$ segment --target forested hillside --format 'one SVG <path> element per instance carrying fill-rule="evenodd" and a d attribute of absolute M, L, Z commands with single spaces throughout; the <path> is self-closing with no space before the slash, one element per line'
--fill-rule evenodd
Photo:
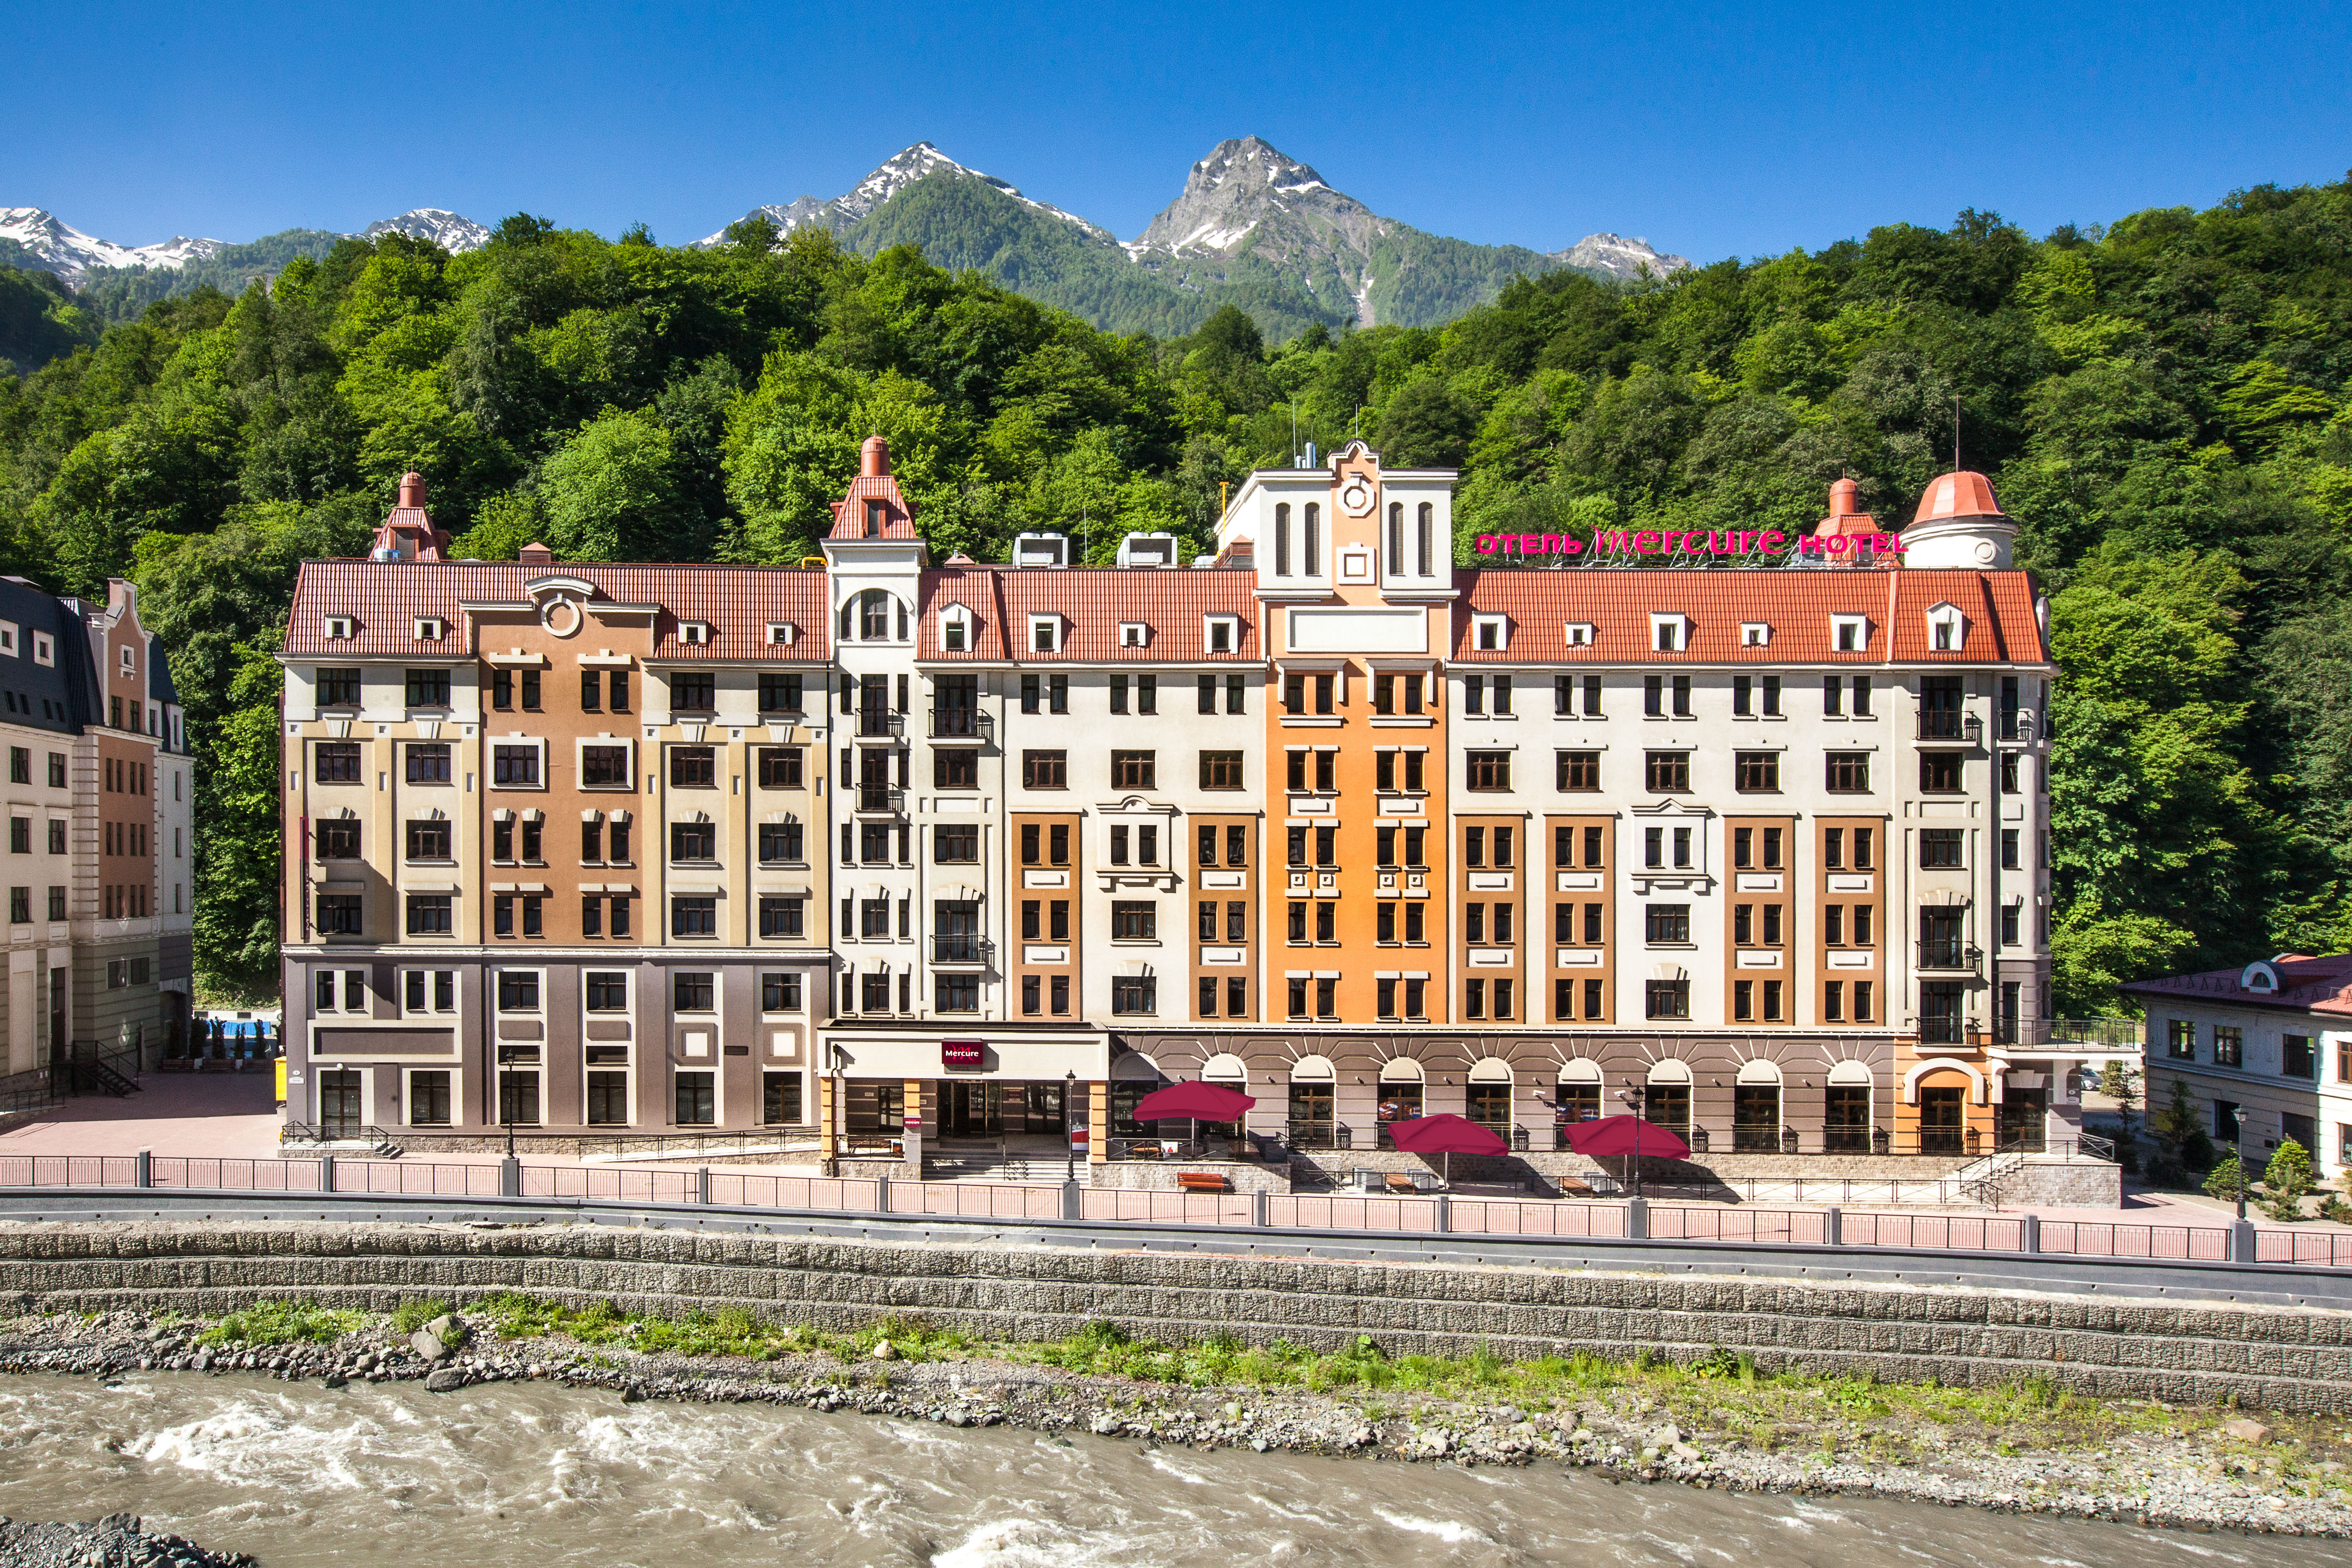
<path fill-rule="evenodd" d="M 899 247 L 861 259 L 818 232 L 689 251 L 508 221 L 489 247 L 455 258 L 400 235 L 289 262 L 274 292 L 173 298 L 26 378 L 0 377 L 0 551 L 9 570 L 79 594 L 127 571 L 177 657 L 200 757 L 199 969 L 215 987 L 268 986 L 275 940 L 275 644 L 298 561 L 359 549 L 404 468 L 421 468 L 462 553 L 505 557 L 534 535 L 571 558 L 793 561 L 808 552 L 868 433 L 886 434 L 933 547 L 996 559 L 1022 528 L 1067 529 L 1104 561 L 1124 529 L 1174 528 L 1202 542 L 1222 481 L 1289 453 L 1292 429 L 1328 447 L 1359 428 L 1397 463 L 1461 463 L 1463 530 L 1809 525 L 1843 474 L 1884 519 L 1901 521 L 1952 453 L 1955 397 L 1964 462 L 1990 473 L 2055 604 L 2060 1005 L 2101 1006 L 2116 977 L 2276 951 L 2352 945 L 2352 185 L 2244 192 L 2210 211 L 2163 210 L 2040 239 L 1973 212 L 1944 232 L 1895 225 L 1858 241 L 1623 288 L 1563 271 L 1525 280 L 1442 330 L 1304 331 L 1273 349 L 1237 309 L 1181 338 L 1117 337 Z"/>

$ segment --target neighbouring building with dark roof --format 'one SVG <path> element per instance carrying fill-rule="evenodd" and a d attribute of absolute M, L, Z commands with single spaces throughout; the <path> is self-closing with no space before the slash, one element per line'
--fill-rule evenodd
<path fill-rule="evenodd" d="M 7 836 L 0 864 L 6 964 L 0 997 L 7 1024 L 5 1091 L 23 1104 L 64 1089 L 66 1063 L 98 1057 L 146 1068 L 184 1037 L 191 1013 L 192 906 L 189 764 L 180 708 L 165 652 L 140 623 L 135 588 L 113 580 L 104 605 L 53 595 L 19 578 L 0 578 L 0 731 Z"/>
<path fill-rule="evenodd" d="M 1097 1169 L 1149 1138 L 1130 1110 L 1152 1084 L 1195 1076 L 1245 1086 L 1259 1101 L 1242 1130 L 1271 1149 L 1377 1152 L 1397 1115 L 1456 1110 L 1541 1153 L 1563 1120 L 1638 1106 L 1719 1156 L 1926 1154 L 1951 1162 L 2068 1138 L 2080 1121 L 2068 1069 L 2100 1053 L 2050 1019 L 2045 613 L 1980 476 L 1939 479 L 1907 531 L 1909 565 L 1841 484 L 1811 549 L 1773 568 L 1457 569 L 1451 471 L 1388 469 L 1360 442 L 1320 464 L 1254 473 L 1230 500 L 1211 555 L 1186 564 L 1171 536 L 1129 535 L 1114 567 L 1072 567 L 1060 535 L 1023 535 L 1008 565 L 931 560 L 877 437 L 835 511 L 820 569 L 614 565 L 452 562 L 411 485 L 366 559 L 306 564 L 285 644 L 289 1026 L 295 1121 L 434 1139 L 627 1140 L 704 1131 L 783 1141 L 813 1129 L 827 1156 L 1084 1134 Z"/>
<path fill-rule="evenodd" d="M 2249 1161 L 2259 1166 L 2288 1138 L 2305 1147 L 2320 1174 L 2337 1178 L 2352 1172 L 2352 954 L 2320 956 L 2284 954 L 2242 967 L 2144 980 L 2122 986 L 2146 1008 L 2146 1110 L 2152 1116 L 2169 1105 L 2179 1082 L 2218 1147 L 2239 1145 L 2242 1113 L 2242 1147 Z"/>

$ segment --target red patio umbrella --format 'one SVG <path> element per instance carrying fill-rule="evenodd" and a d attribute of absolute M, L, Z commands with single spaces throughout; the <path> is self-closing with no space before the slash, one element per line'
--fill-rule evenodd
<path fill-rule="evenodd" d="M 1677 1159 L 1687 1157 L 1691 1149 L 1673 1130 L 1632 1114 L 1620 1114 L 1598 1119 L 1565 1123 L 1565 1132 L 1571 1149 L 1588 1156 L 1614 1157 L 1639 1154 Z"/>
<path fill-rule="evenodd" d="M 1137 1121 L 1191 1119 L 1216 1122 L 1234 1121 L 1256 1103 L 1255 1098 L 1236 1089 L 1200 1080 L 1177 1083 L 1147 1095 L 1139 1102 L 1132 1114 Z"/>
<path fill-rule="evenodd" d="M 1450 1186 L 1450 1155 L 1456 1151 L 1466 1154 L 1496 1155 L 1508 1153 L 1508 1143 L 1491 1129 L 1450 1112 L 1391 1122 L 1389 1127 L 1391 1142 L 1399 1151 L 1422 1154 L 1438 1152 L 1444 1157 L 1444 1178 Z"/>

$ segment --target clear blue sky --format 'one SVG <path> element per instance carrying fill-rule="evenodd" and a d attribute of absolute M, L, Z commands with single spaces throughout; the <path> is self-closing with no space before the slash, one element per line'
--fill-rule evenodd
<path fill-rule="evenodd" d="M 415 205 L 446 206 L 486 223 L 521 209 L 611 235 L 641 219 L 666 243 L 709 234 L 758 203 L 838 194 L 889 153 L 918 139 L 1131 238 L 1180 188 L 1188 166 L 1223 137 L 1256 132 L 1381 212 L 1438 233 L 1555 249 L 1597 228 L 1638 235 L 1702 260 L 1820 246 L 1897 218 L 1941 226 L 1966 205 L 1996 209 L 2036 232 L 2161 205 L 2210 205 L 2239 185 L 2339 179 L 2352 163 L 2352 9 L 2336 5 L 2188 5 L 2156 0 L 1983 5 L 1378 4 L 933 4 L 870 8 L 736 4 L 157 5 L 86 3 L 22 8 L 5 28 L 12 128 L 0 165 L 0 205 L 44 205 L 83 230 L 133 245 L 180 233 L 240 240 L 290 226 L 348 229 Z"/>

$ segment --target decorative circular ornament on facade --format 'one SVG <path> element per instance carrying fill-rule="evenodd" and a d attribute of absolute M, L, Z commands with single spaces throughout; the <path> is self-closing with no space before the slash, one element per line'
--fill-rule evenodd
<path fill-rule="evenodd" d="M 1369 482 L 1361 477 L 1352 477 L 1343 485 L 1339 493 L 1339 499 L 1341 508 L 1349 516 L 1361 517 L 1370 513 L 1374 505 L 1373 490 Z"/>
<path fill-rule="evenodd" d="M 580 629 L 584 618 L 577 601 L 557 595 L 541 606 L 540 618 L 543 627 L 556 637 L 570 637 Z"/>

